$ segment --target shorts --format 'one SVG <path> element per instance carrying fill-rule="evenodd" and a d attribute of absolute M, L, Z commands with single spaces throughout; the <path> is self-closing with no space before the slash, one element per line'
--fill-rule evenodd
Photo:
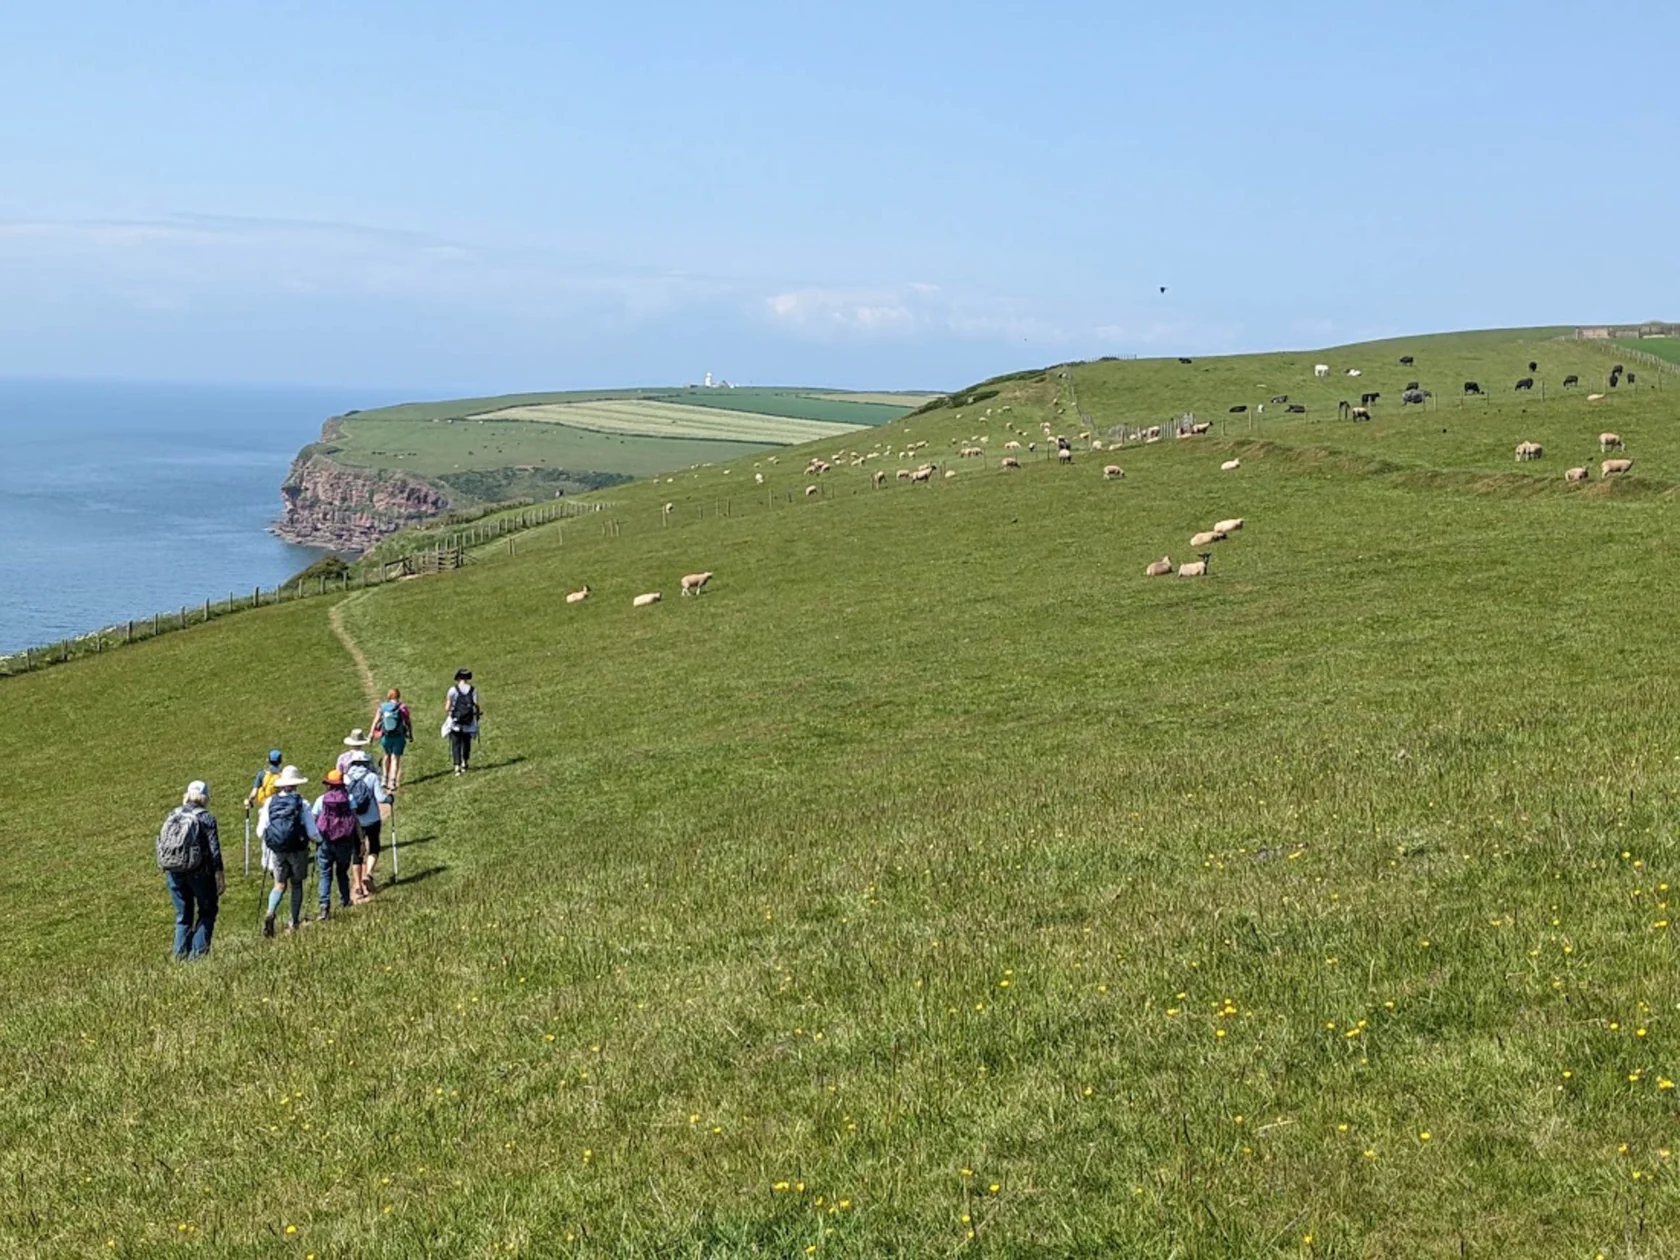
<path fill-rule="evenodd" d="M 375 855 L 381 852 L 381 844 L 382 820 L 369 823 L 360 823 L 366 853 Z"/>
<path fill-rule="evenodd" d="M 381 737 L 380 744 L 384 753 L 391 756 L 400 756 L 404 755 L 407 741 L 405 737 L 398 735 L 385 735 Z"/>
<path fill-rule="evenodd" d="M 280 852 L 269 849 L 268 854 L 269 859 L 268 866 L 273 871 L 275 883 L 291 884 L 295 882 L 301 884 L 307 880 L 310 858 L 308 850 L 292 852 Z"/>

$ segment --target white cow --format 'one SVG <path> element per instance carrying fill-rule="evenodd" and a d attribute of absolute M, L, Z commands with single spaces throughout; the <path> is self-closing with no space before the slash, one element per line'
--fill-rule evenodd
<path fill-rule="evenodd" d="M 1329 365 L 1317 364 L 1314 368 L 1315 377 L 1322 379 L 1328 377 L 1331 369 Z"/>

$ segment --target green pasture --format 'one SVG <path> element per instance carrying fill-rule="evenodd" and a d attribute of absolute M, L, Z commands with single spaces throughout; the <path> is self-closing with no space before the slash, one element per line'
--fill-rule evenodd
<path fill-rule="evenodd" d="M 901 417 L 935 395 L 850 394 L 822 391 L 757 387 L 739 387 L 732 389 L 670 391 L 651 396 L 668 402 L 863 427 L 881 425 Z"/>
<path fill-rule="evenodd" d="M 539 529 L 457 571 L 350 595 L 340 614 L 383 686 L 402 686 L 420 728 L 397 818 L 404 878 L 365 907 L 285 941 L 256 936 L 257 881 L 238 878 L 239 793 L 272 742 L 317 776 L 370 711 L 321 598 L 250 613 L 0 685 L 10 719 L 0 730 L 0 1253 L 9 1255 L 1048 1256 L 1664 1257 L 1680 1254 L 1680 979 L 1671 924 L 1680 764 L 1672 609 L 1680 451 L 1673 394 L 1643 387 L 1600 404 L 1509 395 L 1512 362 L 1583 374 L 1599 358 L 1538 333 L 1409 341 L 1440 408 L 1338 424 L 1311 363 L 1354 364 L 1387 396 L 1399 343 L 1298 356 L 1082 365 L 1071 372 L 1079 403 L 1112 425 L 1299 392 L 1312 414 L 1200 438 L 1048 459 L 1040 425 L 1078 434 L 1058 372 L 845 440 L 871 459 L 807 477 L 809 446 L 612 489 L 613 511 Z M 183 783 L 211 779 L 234 869 L 212 958 L 178 966 L 151 835 Z M 471 775 L 450 777 L 436 727 L 450 674 L 474 667 L 488 716 Z M 1223 516 L 1245 518 L 1202 579 L 1144 578 L 1143 567 Z M 1561 470 L 1605 426 L 1622 430 L 1636 471 L 1623 482 L 1566 487 Z M 1440 383 L 1458 376 L 1506 389 L 1462 411 Z M 701 598 L 677 595 L 682 573 L 715 572 Z M 941 474 L 913 486 L 893 474 L 931 458 Z M 1538 466 L 1511 461 L 1521 439 L 1549 445 Z M 999 466 L 1005 440 L 1023 440 L 1020 470 Z"/>
<path fill-rule="evenodd" d="M 834 437 L 853 431 L 853 426 L 724 409 L 695 407 L 653 400 L 639 399 L 511 407 L 473 417 L 487 421 L 556 424 L 627 436 L 669 437 L 747 442 L 769 445 L 792 445 Z"/>
<path fill-rule="evenodd" d="M 1680 338 L 1654 337 L 1631 342 L 1620 342 L 1614 343 L 1619 347 L 1646 353 L 1675 364 L 1680 364 Z"/>

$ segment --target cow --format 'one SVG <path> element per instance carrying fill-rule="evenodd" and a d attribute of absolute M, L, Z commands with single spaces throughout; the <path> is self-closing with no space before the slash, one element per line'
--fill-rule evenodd
<path fill-rule="evenodd" d="M 1538 366 L 1537 361 L 1530 361 L 1527 366 L 1527 368 L 1530 373 L 1534 373 L 1538 371 Z"/>
<path fill-rule="evenodd" d="M 1474 381 L 1466 381 L 1463 386 L 1463 393 L 1466 395 L 1481 395 L 1481 390 L 1479 384 Z"/>
<path fill-rule="evenodd" d="M 1288 403 L 1288 394 L 1273 395 L 1268 401 L 1273 405 L 1282 405 Z"/>
<path fill-rule="evenodd" d="M 1306 406 L 1299 404 L 1290 404 L 1287 408 L 1288 413 L 1293 414 L 1307 414 L 1307 410 Z"/>
<path fill-rule="evenodd" d="M 1420 388 L 1420 382 L 1415 380 L 1406 383 L 1405 390 L 1416 390 Z"/>
<path fill-rule="evenodd" d="M 1526 377 L 1517 381 L 1514 387 L 1516 391 L 1532 390 L 1534 386 L 1534 379 L 1531 377 Z"/>
<path fill-rule="evenodd" d="M 1246 405 L 1238 405 L 1228 408 L 1230 414 L 1241 414 L 1247 411 Z"/>
<path fill-rule="evenodd" d="M 1626 370 L 1623 364 L 1618 363 L 1612 367 L 1612 375 L 1618 375 L 1623 374 Z"/>
<path fill-rule="evenodd" d="M 1379 392 L 1367 392 L 1361 395 L 1361 405 L 1368 406 L 1379 400 L 1381 396 Z"/>
<path fill-rule="evenodd" d="M 1571 388 L 1579 385 L 1579 377 L 1575 374 L 1570 374 L 1563 379 L 1562 386 L 1565 388 Z"/>
<path fill-rule="evenodd" d="M 1366 406 L 1351 407 L 1351 418 L 1354 422 L 1365 421 L 1370 421 L 1372 418 L 1370 410 Z"/>
<path fill-rule="evenodd" d="M 1424 405 L 1427 395 L 1423 391 L 1415 389 L 1408 389 L 1402 393 L 1402 404 Z"/>
<path fill-rule="evenodd" d="M 1414 356 L 1410 355 L 1400 356 L 1398 361 L 1400 365 L 1410 367 L 1414 365 L 1415 361 Z"/>
<path fill-rule="evenodd" d="M 1188 357 L 1184 357 L 1180 356 L 1178 360 L 1179 364 L 1188 365 L 1192 364 L 1192 359 Z"/>
<path fill-rule="evenodd" d="M 1636 384 L 1637 378 L 1636 373 L 1629 371 L 1626 375 L 1627 383 L 1631 386 Z"/>
<path fill-rule="evenodd" d="M 1362 374 L 1362 370 L 1355 368 L 1348 368 L 1345 373 L 1347 377 L 1354 378 L 1360 377 Z"/>

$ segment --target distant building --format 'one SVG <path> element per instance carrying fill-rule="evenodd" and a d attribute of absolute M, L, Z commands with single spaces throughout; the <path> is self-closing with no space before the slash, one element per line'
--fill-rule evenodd
<path fill-rule="evenodd" d="M 1583 340 L 1634 340 L 1650 338 L 1680 337 L 1680 324 L 1654 321 L 1637 326 L 1623 327 L 1596 326 L 1576 328 L 1576 338 Z"/>

